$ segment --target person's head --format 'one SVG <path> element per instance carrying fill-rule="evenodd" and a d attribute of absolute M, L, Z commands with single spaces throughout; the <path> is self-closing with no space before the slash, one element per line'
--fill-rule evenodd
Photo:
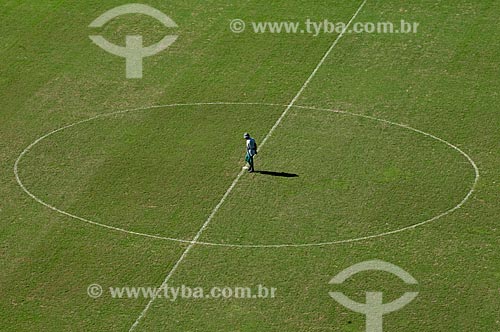
<path fill-rule="evenodd" d="M 250 137 L 249 133 L 244 133 L 243 137 L 245 138 L 243 139 L 249 139 Z"/>

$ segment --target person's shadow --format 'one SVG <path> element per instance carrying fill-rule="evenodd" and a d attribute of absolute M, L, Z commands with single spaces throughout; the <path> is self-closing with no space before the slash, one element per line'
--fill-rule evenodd
<path fill-rule="evenodd" d="M 255 173 L 257 173 L 265 175 L 280 177 L 285 177 L 289 178 L 293 177 L 297 177 L 299 176 L 298 174 L 282 172 L 266 171 L 255 171 Z"/>

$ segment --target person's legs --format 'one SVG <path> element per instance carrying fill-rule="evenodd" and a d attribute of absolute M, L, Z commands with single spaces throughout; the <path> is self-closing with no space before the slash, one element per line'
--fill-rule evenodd
<path fill-rule="evenodd" d="M 248 164 L 249 165 L 248 170 L 249 172 L 253 172 L 254 171 L 253 166 L 253 157 L 248 153 L 247 152 L 245 159 L 245 160 Z"/>
<path fill-rule="evenodd" d="M 249 166 L 250 166 L 248 171 L 250 172 L 254 172 L 254 163 L 253 156 L 249 156 L 249 161 L 248 159 Z"/>

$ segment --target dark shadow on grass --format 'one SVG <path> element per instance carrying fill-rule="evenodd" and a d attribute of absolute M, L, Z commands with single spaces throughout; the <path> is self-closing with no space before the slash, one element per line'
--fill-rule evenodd
<path fill-rule="evenodd" d="M 285 177 L 289 178 L 294 177 L 298 177 L 299 175 L 291 173 L 282 172 L 266 171 L 255 171 L 255 173 L 259 173 L 260 174 L 273 176 L 280 177 Z"/>

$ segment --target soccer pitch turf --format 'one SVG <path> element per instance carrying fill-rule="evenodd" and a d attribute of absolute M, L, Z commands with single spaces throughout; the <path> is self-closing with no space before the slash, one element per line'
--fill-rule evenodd
<path fill-rule="evenodd" d="M 150 1 L 142 3 L 167 14 L 178 26 L 170 28 L 144 14 L 122 14 L 99 28 L 88 27 L 99 15 L 128 2 L 118 1 L 7 0 L 0 3 L 0 138 L 0 331 L 382 331 L 367 323 L 368 313 L 355 312 L 330 296 L 330 292 L 340 292 L 360 304 L 368 302 L 368 292 L 381 292 L 385 304 L 400 298 L 406 292 L 419 292 L 408 305 L 383 315 L 383 331 L 500 332 L 500 240 L 499 97 L 500 51 L 499 0 L 350 1 Z M 142 79 L 125 78 L 125 59 L 108 53 L 89 40 L 89 35 L 101 35 L 110 42 L 124 46 L 126 36 L 141 35 L 145 47 L 170 34 L 179 38 L 164 51 L 142 60 Z M 349 22 L 343 30 L 328 32 L 254 32 L 255 22 L 302 22 Z M 385 271 L 362 271 L 339 284 L 330 283 L 333 277 L 354 264 L 376 260 L 391 263 L 412 275 L 414 283 Z M 410 33 L 350 33 L 357 22 L 402 22 L 418 22 L 418 31 Z M 115 291 L 124 287 L 162 287 L 166 289 L 201 289 L 208 296 L 165 298 L 165 292 L 117 297 Z M 254 174 L 244 172 L 244 132 L 250 132 L 260 146 Z M 210 290 L 260 289 L 275 290 L 274 296 L 215 296 Z M 231 31 L 246 22 L 246 31 Z"/>

